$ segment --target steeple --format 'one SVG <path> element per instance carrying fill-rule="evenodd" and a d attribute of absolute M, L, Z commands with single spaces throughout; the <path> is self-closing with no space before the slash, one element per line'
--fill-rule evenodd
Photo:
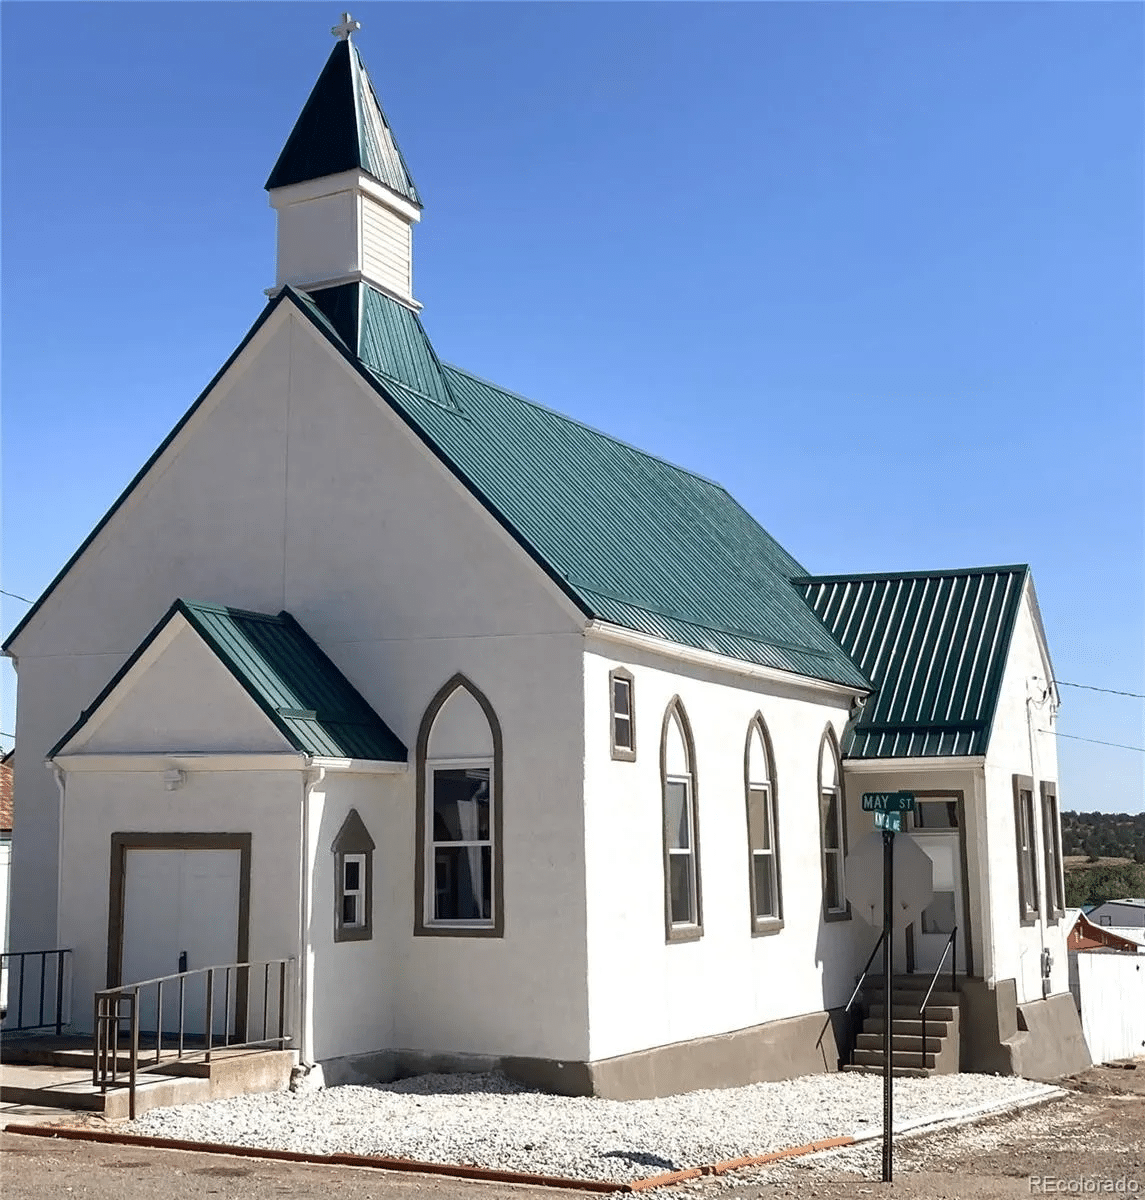
<path fill-rule="evenodd" d="M 341 24 L 331 29 L 337 41 L 265 185 L 278 216 L 277 289 L 288 283 L 305 290 L 363 279 L 411 307 L 420 307 L 412 297 L 412 227 L 420 218 L 421 200 L 352 37 L 359 24 L 344 12 Z"/>

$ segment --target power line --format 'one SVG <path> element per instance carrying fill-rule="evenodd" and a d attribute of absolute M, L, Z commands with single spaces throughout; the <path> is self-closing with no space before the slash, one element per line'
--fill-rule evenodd
<path fill-rule="evenodd" d="M 1053 681 L 1059 686 L 1066 686 L 1110 694 L 1118 695 L 1135 698 L 1145 699 L 1145 694 L 1117 690 L 1058 680 Z"/>
<path fill-rule="evenodd" d="M 1044 730 L 1039 730 L 1038 733 L 1048 734 L 1053 736 L 1119 748 L 1141 752 L 1145 753 L 1145 747 L 1126 745 L 1128 744 L 1115 743 L 1094 739 L 1070 735 L 1054 731 Z"/>
<path fill-rule="evenodd" d="M 9 591 L 5 589 L 0 588 L 0 594 L 19 600 L 27 604 L 31 604 L 34 602 L 21 595 Z"/>

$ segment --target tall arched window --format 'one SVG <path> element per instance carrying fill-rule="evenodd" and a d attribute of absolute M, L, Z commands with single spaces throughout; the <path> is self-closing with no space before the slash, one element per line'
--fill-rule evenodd
<path fill-rule="evenodd" d="M 666 934 L 669 941 L 694 939 L 702 935 L 702 909 L 699 864 L 699 840 L 694 743 L 687 717 L 679 698 L 675 696 L 666 710 L 662 729 L 661 760 L 663 811 Z"/>
<path fill-rule="evenodd" d="M 757 714 L 749 725 L 745 753 L 745 784 L 749 857 L 749 879 L 753 933 L 771 933 L 782 929 L 782 903 L 774 760 L 769 736 L 761 714 Z"/>
<path fill-rule="evenodd" d="M 822 864 L 824 899 L 823 912 L 826 921 L 849 919 L 850 909 L 845 894 L 844 861 L 847 849 L 846 818 L 840 756 L 834 728 L 828 726 L 822 738 L 819 761 L 819 788 L 822 841 Z"/>
<path fill-rule="evenodd" d="M 502 936 L 504 927 L 502 820 L 502 742 L 499 722 L 487 698 L 467 678 L 456 674 L 433 698 L 422 720 L 417 743 L 417 792 L 415 894 L 415 935 L 474 936 Z"/>

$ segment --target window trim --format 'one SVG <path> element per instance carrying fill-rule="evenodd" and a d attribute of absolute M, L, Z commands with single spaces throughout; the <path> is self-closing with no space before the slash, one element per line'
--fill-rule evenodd
<path fill-rule="evenodd" d="M 504 857 L 503 746 L 502 730 L 495 711 L 485 694 L 462 673 L 456 673 L 438 690 L 427 707 L 419 727 L 416 746 L 414 937 L 433 937 L 503 938 L 505 929 Z M 493 879 L 492 884 L 493 919 L 490 923 L 456 922 L 443 923 L 426 917 L 433 912 L 427 898 L 427 874 L 432 880 L 432 872 L 427 871 L 426 825 L 428 789 L 434 767 L 474 766 L 491 768 L 490 794 L 493 808 L 491 830 Z M 493 744 L 493 759 L 479 757 L 464 759 L 428 759 L 429 741 L 436 718 L 449 699 L 460 688 L 465 689 L 481 708 L 489 725 Z"/>
<path fill-rule="evenodd" d="M 690 723 L 680 697 L 676 695 L 669 701 L 663 717 L 660 746 L 661 804 L 661 825 L 663 852 L 665 942 L 683 942 L 699 940 L 703 935 L 700 825 L 698 807 L 699 789 L 694 740 Z M 671 884 L 667 821 L 667 784 L 671 782 L 688 782 L 689 791 L 695 908 L 695 922 L 673 924 L 671 910 Z M 667 770 L 667 744 L 670 722 L 677 720 L 680 729 L 689 771 L 688 775 L 669 774 Z"/>
<path fill-rule="evenodd" d="M 1040 792 L 1047 920 L 1054 924 L 1065 915 L 1064 865 L 1062 856 L 1057 785 L 1055 781 L 1041 781 Z"/>
<path fill-rule="evenodd" d="M 1035 924 L 1039 919 L 1041 914 L 1038 872 L 1037 840 L 1034 781 L 1031 776 L 1014 774 L 1012 780 L 1014 802 L 1015 840 L 1020 925 L 1027 926 Z M 1027 817 L 1029 845 L 1023 850 L 1021 834 L 1023 809 L 1023 795 L 1028 795 L 1029 803 Z M 1024 871 L 1027 858 L 1031 882 L 1032 894 L 1027 895 Z"/>
<path fill-rule="evenodd" d="M 615 761 L 636 762 L 636 732 L 634 686 L 635 681 L 632 672 L 623 667 L 617 667 L 609 672 L 609 717 L 611 758 Z M 618 745 L 616 737 L 616 725 L 617 713 L 615 703 L 615 682 L 618 680 L 625 682 L 628 688 L 629 710 L 627 717 L 630 733 L 630 746 L 626 747 Z"/>
<path fill-rule="evenodd" d="M 748 874 L 751 933 L 753 937 L 774 935 L 784 928 L 778 802 L 774 752 L 769 732 L 761 713 L 757 711 L 749 723 L 744 752 L 744 781 L 748 860 Z M 751 799 L 753 781 L 751 777 L 751 756 L 752 738 L 758 731 L 768 771 L 766 811 L 771 827 L 771 854 L 775 884 L 776 915 L 759 916 L 755 874 L 755 851 L 751 836 Z"/>
<path fill-rule="evenodd" d="M 846 796 L 841 757 L 837 736 L 832 725 L 828 724 L 820 740 L 817 764 L 817 789 L 821 854 L 822 917 L 825 922 L 849 921 L 852 917 L 851 904 L 846 898 L 845 861 L 849 848 L 846 808 Z M 827 853 L 839 854 L 839 875 L 843 906 L 838 908 L 827 908 Z M 827 807 L 824 803 L 824 797 L 829 792 L 837 793 L 838 800 L 837 809 L 839 828 L 839 848 L 829 851 L 826 844 L 826 823 Z M 837 786 L 833 788 L 825 787 L 823 777 L 824 749 L 828 747 L 835 761 Z"/>
<path fill-rule="evenodd" d="M 351 807 L 331 846 L 335 866 L 334 895 L 334 939 L 335 943 L 372 939 L 372 918 L 373 896 L 372 863 L 375 845 L 356 808 Z M 363 922 L 349 926 L 343 923 L 344 879 L 344 864 L 347 858 L 355 857 L 364 859 L 361 894 Z"/>
<path fill-rule="evenodd" d="M 439 918 L 432 916 L 436 891 L 436 877 L 434 869 L 435 851 L 440 845 L 458 848 L 489 845 L 491 865 L 496 862 L 499 846 L 494 811 L 491 815 L 489 840 L 436 842 L 431 829 L 427 829 L 424 850 L 424 873 L 423 914 L 427 925 L 437 929 L 470 930 L 488 930 L 494 926 L 497 906 L 496 878 L 492 882 L 491 901 L 494 915 L 492 919 Z M 430 810 L 429 799 L 437 770 L 479 769 L 489 771 L 490 800 L 493 804 L 496 772 L 493 756 L 458 758 L 429 758 L 426 763 L 427 815 Z"/>

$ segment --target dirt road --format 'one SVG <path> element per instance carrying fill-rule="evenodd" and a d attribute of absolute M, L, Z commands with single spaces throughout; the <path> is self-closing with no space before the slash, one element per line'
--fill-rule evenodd
<path fill-rule="evenodd" d="M 676 1199 L 693 1194 L 699 1200 L 849 1200 L 890 1194 L 903 1200 L 1008 1200 L 1035 1195 L 1082 1196 L 1145 1195 L 1145 1059 L 1135 1069 L 1095 1068 L 1067 1083 L 1071 1094 L 1064 1099 L 985 1122 L 901 1141 L 896 1150 L 895 1182 L 888 1187 L 881 1183 L 879 1144 L 803 1159 L 753 1172 L 700 1180 L 655 1194 Z M 206 1196 L 240 1200 L 268 1197 L 321 1197 L 325 1200 L 412 1200 L 570 1200 L 585 1193 L 392 1173 L 369 1169 L 294 1164 L 207 1154 L 49 1139 L 1 1133 L 4 1200 L 199 1200 Z"/>

